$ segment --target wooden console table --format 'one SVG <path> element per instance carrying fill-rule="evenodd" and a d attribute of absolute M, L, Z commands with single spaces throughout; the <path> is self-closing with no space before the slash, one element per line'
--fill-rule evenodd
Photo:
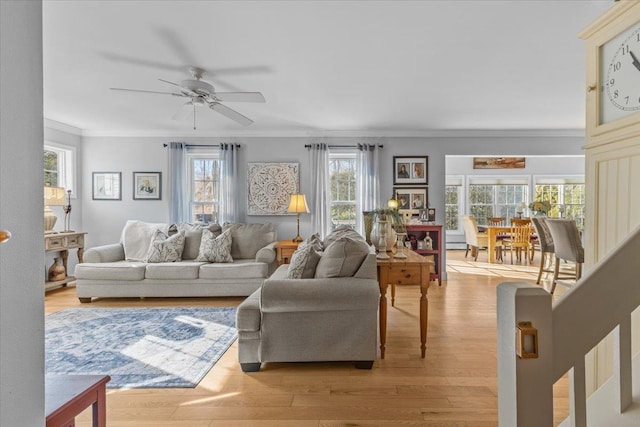
<path fill-rule="evenodd" d="M 75 417 L 91 405 L 93 414 L 92 427 L 106 427 L 106 383 L 110 381 L 110 377 L 101 375 L 45 375 L 45 407 L 46 427 L 75 427 Z"/>
<path fill-rule="evenodd" d="M 77 254 L 78 262 L 83 263 L 84 236 L 87 232 L 60 232 L 58 233 L 52 233 L 44 235 L 45 252 L 55 251 L 60 252 L 60 254 L 65 271 L 66 277 L 61 280 L 50 282 L 49 281 L 45 282 L 45 288 L 59 285 L 66 286 L 66 284 L 75 280 L 75 276 L 69 276 L 67 266 L 68 254 L 70 249 L 77 249 Z"/>
<path fill-rule="evenodd" d="M 392 288 L 392 306 L 394 306 L 395 292 L 395 284 L 418 284 L 420 287 L 420 322 L 421 356 L 425 357 L 426 348 L 428 305 L 427 292 L 430 282 L 430 267 L 434 264 L 426 258 L 412 251 L 406 251 L 407 258 L 402 259 L 398 258 L 393 258 L 393 254 L 388 251 L 389 259 L 377 259 L 378 278 L 381 296 L 380 296 L 379 319 L 380 341 L 381 358 L 384 359 L 385 354 L 387 315 L 387 299 L 386 297 L 388 285 L 391 284 Z"/>

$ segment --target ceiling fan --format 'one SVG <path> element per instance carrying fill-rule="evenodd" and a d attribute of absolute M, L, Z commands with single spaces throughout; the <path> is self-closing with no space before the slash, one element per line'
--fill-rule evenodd
<path fill-rule="evenodd" d="M 190 67 L 189 70 L 193 78 L 182 80 L 180 84 L 161 79 L 157 79 L 163 82 L 177 87 L 174 92 L 164 92 L 122 88 L 109 88 L 113 90 L 137 92 L 169 95 L 188 99 L 178 110 L 172 117 L 175 120 L 180 120 L 186 118 L 193 110 L 194 128 L 196 130 L 196 107 L 201 107 L 206 106 L 213 110 L 234 121 L 245 126 L 249 126 L 253 121 L 236 111 L 223 104 L 223 102 L 266 102 L 264 96 L 259 92 L 216 92 L 214 86 L 210 83 L 201 79 L 205 73 L 204 69 L 197 67 Z"/>

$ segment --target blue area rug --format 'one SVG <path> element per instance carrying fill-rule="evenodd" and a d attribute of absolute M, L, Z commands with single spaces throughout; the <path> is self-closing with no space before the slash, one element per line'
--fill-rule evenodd
<path fill-rule="evenodd" d="M 45 370 L 47 374 L 106 374 L 111 376 L 111 381 L 106 386 L 110 388 L 140 388 L 195 387 L 238 336 L 235 327 L 235 308 L 204 307 L 168 307 L 164 308 L 85 308 L 67 309 L 45 317 Z"/>

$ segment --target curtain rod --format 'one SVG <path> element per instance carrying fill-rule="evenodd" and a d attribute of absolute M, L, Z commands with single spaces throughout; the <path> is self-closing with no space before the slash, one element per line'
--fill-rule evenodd
<path fill-rule="evenodd" d="M 359 146 L 357 145 L 327 145 L 328 148 L 356 148 Z M 307 144 L 306 143 L 305 148 L 311 148 L 313 144 Z M 383 146 L 384 145 L 381 144 L 377 145 L 377 148 L 383 148 Z M 366 145 L 368 144 L 364 144 L 362 145 Z"/>
<path fill-rule="evenodd" d="M 213 147 L 215 148 L 220 147 L 220 144 L 208 145 L 210 144 L 184 144 L 185 146 L 190 147 Z M 229 143 L 229 145 L 233 145 L 238 148 L 242 147 L 241 146 L 240 144 L 233 144 Z M 169 146 L 169 144 L 165 143 L 163 143 L 163 147 L 165 147 L 165 148 Z"/>

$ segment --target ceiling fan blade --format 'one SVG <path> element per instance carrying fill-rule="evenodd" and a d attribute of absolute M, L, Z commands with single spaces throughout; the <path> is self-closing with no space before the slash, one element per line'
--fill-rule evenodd
<path fill-rule="evenodd" d="M 183 96 L 188 96 L 192 97 L 194 96 L 198 96 L 198 94 L 176 83 L 167 80 L 161 79 L 159 78 L 158 80 L 165 83 L 170 84 L 179 88 L 183 93 L 182 97 Z"/>
<path fill-rule="evenodd" d="M 213 110 L 214 110 L 230 119 L 231 119 L 245 126 L 248 126 L 253 123 L 253 121 L 234 110 L 222 104 L 215 102 L 213 102 L 208 105 Z"/>
<path fill-rule="evenodd" d="M 124 91 L 137 92 L 148 93 L 159 94 L 163 94 L 182 97 L 186 95 L 169 92 L 162 92 L 156 91 L 140 90 L 136 89 L 120 88 L 109 88 L 112 90 Z"/>
<path fill-rule="evenodd" d="M 193 103 L 190 101 L 188 101 L 178 108 L 178 109 L 172 117 L 173 120 L 183 120 L 190 116 L 193 111 Z"/>
<path fill-rule="evenodd" d="M 262 103 L 266 102 L 264 96 L 259 92 L 217 92 L 213 95 L 218 101 L 229 102 L 251 102 Z"/>

